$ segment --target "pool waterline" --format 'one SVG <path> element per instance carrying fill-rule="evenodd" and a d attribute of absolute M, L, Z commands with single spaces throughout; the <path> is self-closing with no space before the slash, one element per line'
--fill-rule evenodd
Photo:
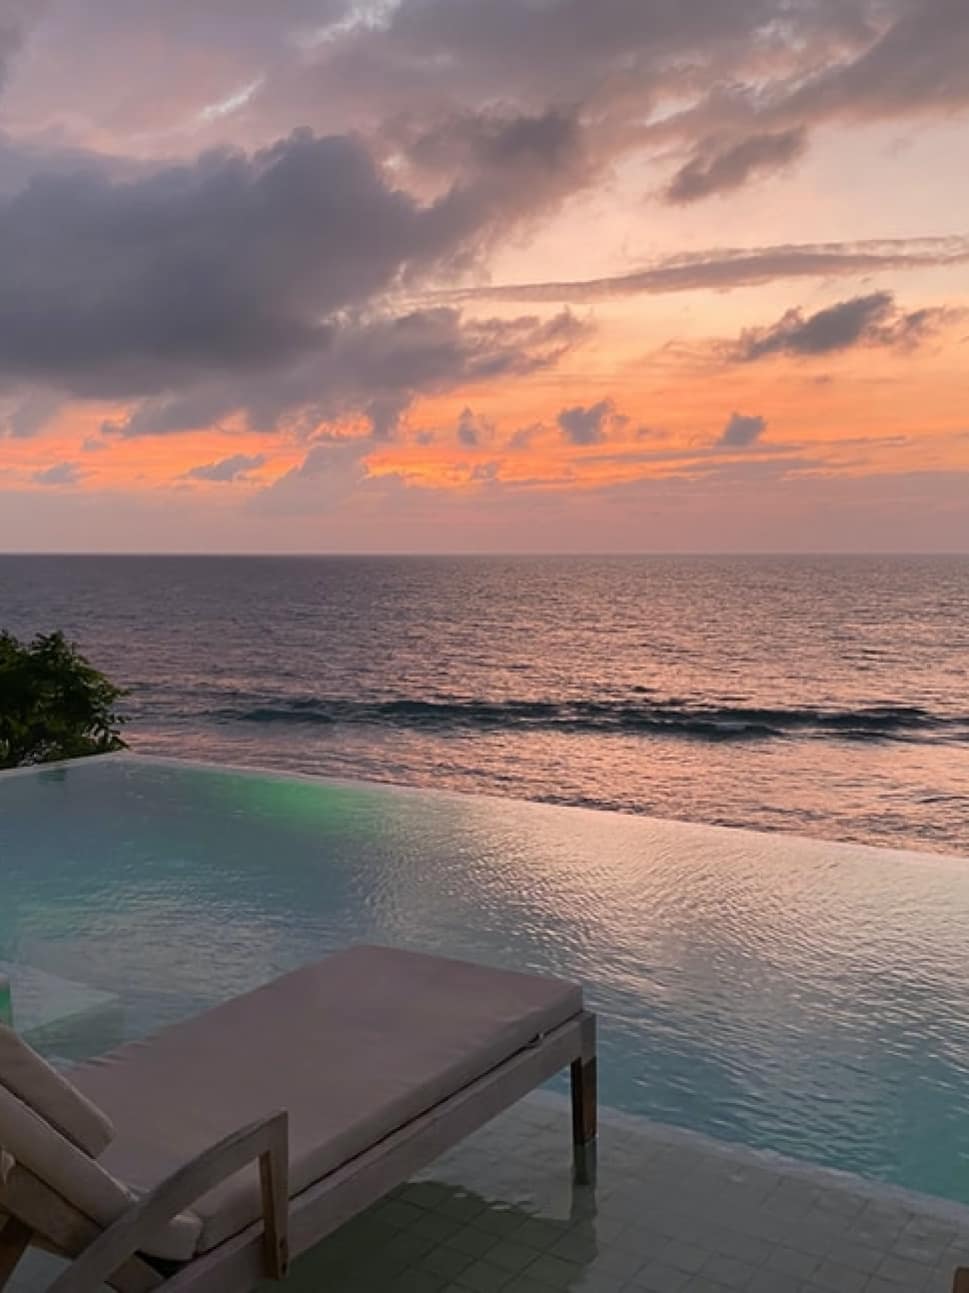
<path fill-rule="evenodd" d="M 123 1015 L 46 1045 L 67 1058 L 149 1031 L 348 942 L 370 939 L 581 978 L 602 1017 L 603 1099 L 621 1110 L 952 1198 L 969 1200 L 969 976 L 959 952 L 969 911 L 969 867 L 954 859 L 497 799 L 119 755 L 0 776 L 0 874 L 7 896 L 0 912 L 0 960 L 14 960 L 121 997 Z"/>

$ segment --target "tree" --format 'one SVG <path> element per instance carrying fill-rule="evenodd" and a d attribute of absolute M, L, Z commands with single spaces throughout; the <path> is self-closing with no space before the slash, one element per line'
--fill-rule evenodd
<path fill-rule="evenodd" d="M 86 660 L 61 632 L 36 636 L 30 643 L 22 642 L 6 631 L 0 631 L 0 769 L 108 752 L 125 747 L 119 732 L 125 720 L 114 711 L 115 702 L 124 694 Z"/>

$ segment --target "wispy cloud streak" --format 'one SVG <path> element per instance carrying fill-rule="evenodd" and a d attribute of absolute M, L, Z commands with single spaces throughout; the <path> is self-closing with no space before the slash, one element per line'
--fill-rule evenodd
<path fill-rule="evenodd" d="M 949 267 L 969 263 L 969 236 L 958 236 L 780 245 L 746 248 L 720 248 L 662 259 L 639 270 L 600 278 L 473 286 L 435 294 L 453 300 L 493 300 L 577 303 L 639 294 L 652 295 L 701 290 L 726 290 L 761 285 L 786 279 L 860 276 L 881 271 L 899 271 Z"/>

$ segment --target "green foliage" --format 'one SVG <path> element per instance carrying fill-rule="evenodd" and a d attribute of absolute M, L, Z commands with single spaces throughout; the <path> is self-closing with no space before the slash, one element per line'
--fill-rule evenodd
<path fill-rule="evenodd" d="M 107 752 L 125 747 L 119 733 L 124 719 L 114 712 L 114 705 L 123 692 L 96 670 L 60 632 L 35 637 L 29 644 L 4 631 L 0 633 L 0 769 Z"/>

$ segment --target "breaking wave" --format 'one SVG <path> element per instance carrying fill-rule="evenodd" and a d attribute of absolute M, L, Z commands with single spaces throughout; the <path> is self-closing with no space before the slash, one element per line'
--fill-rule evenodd
<path fill-rule="evenodd" d="M 797 737 L 969 742 L 969 718 L 934 714 L 919 707 L 884 704 L 847 709 L 759 707 L 693 704 L 685 701 L 603 700 L 421 700 L 402 698 L 374 702 L 301 696 L 266 699 L 258 703 L 221 708 L 208 715 L 218 721 L 260 724 L 345 725 L 357 724 L 440 730 L 490 730 L 529 729 L 577 732 L 644 734 L 724 741 Z"/>

